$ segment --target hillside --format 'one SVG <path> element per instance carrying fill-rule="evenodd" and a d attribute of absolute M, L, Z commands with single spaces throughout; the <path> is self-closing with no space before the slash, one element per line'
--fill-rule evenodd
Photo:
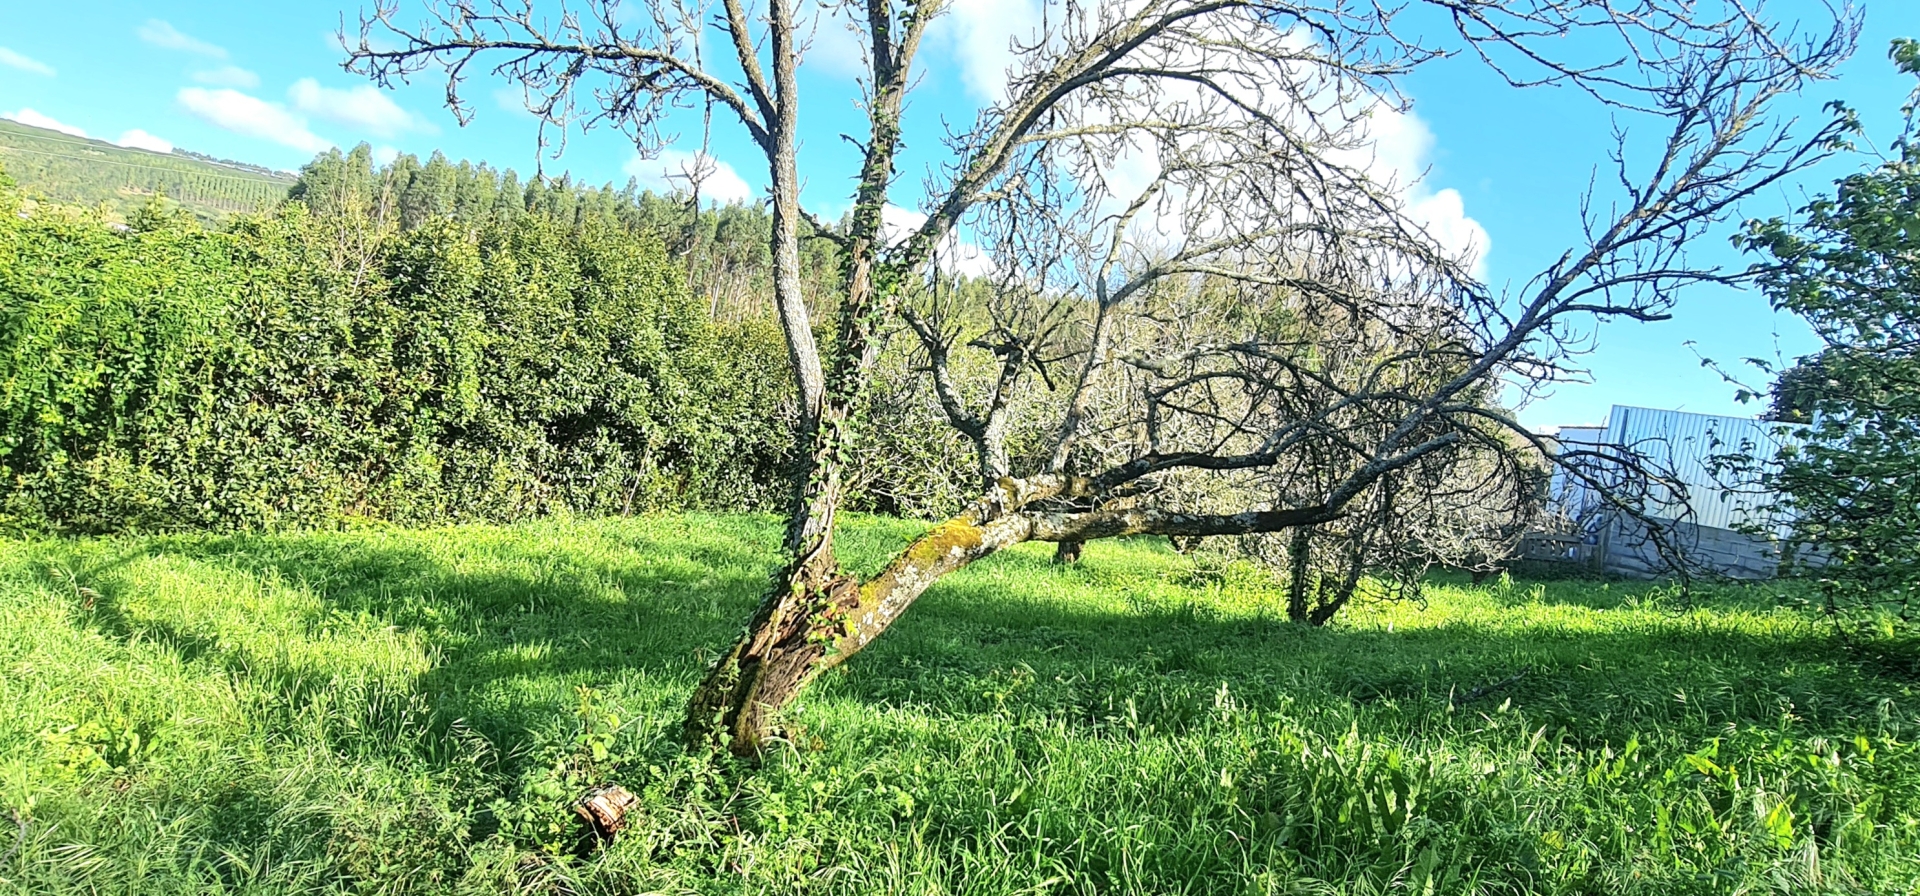
<path fill-rule="evenodd" d="M 120 146 L 0 119 L 0 166 L 31 196 L 52 201 L 90 206 L 105 203 L 122 219 L 158 192 L 181 203 L 205 221 L 216 221 L 231 213 L 251 211 L 281 200 L 295 181 L 292 175 L 179 150 L 166 154 Z"/>

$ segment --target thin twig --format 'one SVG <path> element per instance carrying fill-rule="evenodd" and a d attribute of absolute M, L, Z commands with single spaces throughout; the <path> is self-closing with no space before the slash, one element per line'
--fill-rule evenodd
<path fill-rule="evenodd" d="M 0 865 L 4 865 L 22 850 L 28 831 L 28 821 L 17 812 L 9 812 L 9 816 L 17 826 L 16 843 L 4 854 L 0 854 Z"/>
<path fill-rule="evenodd" d="M 1520 682 L 1530 671 L 1530 667 L 1524 667 L 1518 672 L 1507 678 L 1495 683 L 1476 688 L 1463 695 L 1454 695 L 1450 697 L 1450 706 L 1457 708 L 1494 695 Z"/>

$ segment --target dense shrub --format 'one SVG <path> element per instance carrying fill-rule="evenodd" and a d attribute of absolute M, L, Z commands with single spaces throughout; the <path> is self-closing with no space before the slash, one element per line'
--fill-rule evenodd
<path fill-rule="evenodd" d="M 354 517 L 408 522 L 514 518 L 557 512 L 600 514 L 689 506 L 756 507 L 779 499 L 788 439 L 784 364 L 777 333 L 756 322 L 715 327 L 658 241 L 596 219 L 566 221 L 544 214 L 424 220 L 406 231 L 360 214 L 312 214 L 301 202 L 209 232 L 187 218 L 150 210 L 121 233 L 93 214 L 43 205 L 24 217 L 10 183 L 0 185 L 0 526 L 69 532 L 327 525 Z"/>

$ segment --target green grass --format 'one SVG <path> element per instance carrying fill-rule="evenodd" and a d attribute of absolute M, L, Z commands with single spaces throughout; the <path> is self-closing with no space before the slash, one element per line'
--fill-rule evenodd
<path fill-rule="evenodd" d="M 1273 594 L 1244 570 L 1199 569 L 1153 542 L 1091 544 L 1081 568 L 1053 569 L 1044 545 L 993 558 L 936 586 L 885 639 L 818 684 L 798 712 L 795 741 L 757 770 L 687 758 L 674 747 L 680 706 L 710 656 L 736 632 L 761 588 L 779 525 L 761 517 L 681 516 L 618 521 L 249 537 L 0 542 L 0 807 L 25 823 L 0 825 L 0 892 L 67 893 L 1551 893 L 1920 892 L 1920 674 L 1909 656 L 1859 653 L 1759 591 L 1707 590 L 1686 603 L 1649 586 L 1599 582 L 1436 586 L 1427 605 L 1366 606 L 1321 631 L 1285 625 Z M 588 783 L 615 779 L 642 795 L 631 829 L 606 849 L 577 857 L 566 803 Z M 842 553 L 872 568 L 916 526 L 866 518 L 848 526 Z M 1502 692 L 1454 709 L 1449 700 L 1525 670 Z"/>

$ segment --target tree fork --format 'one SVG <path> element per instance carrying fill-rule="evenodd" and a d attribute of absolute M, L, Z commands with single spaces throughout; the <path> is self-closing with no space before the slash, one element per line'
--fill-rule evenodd
<path fill-rule="evenodd" d="M 690 748 L 724 744 L 736 755 L 755 756 L 780 734 L 776 717 L 817 675 L 847 660 L 897 620 L 906 607 L 940 577 L 1023 539 L 1029 527 L 1017 516 L 984 527 L 965 516 L 945 522 L 916 539 L 878 574 L 864 583 L 836 570 L 797 568 L 782 577 L 787 587 L 768 597 L 742 636 L 714 667 L 691 699 L 683 733 Z"/>

